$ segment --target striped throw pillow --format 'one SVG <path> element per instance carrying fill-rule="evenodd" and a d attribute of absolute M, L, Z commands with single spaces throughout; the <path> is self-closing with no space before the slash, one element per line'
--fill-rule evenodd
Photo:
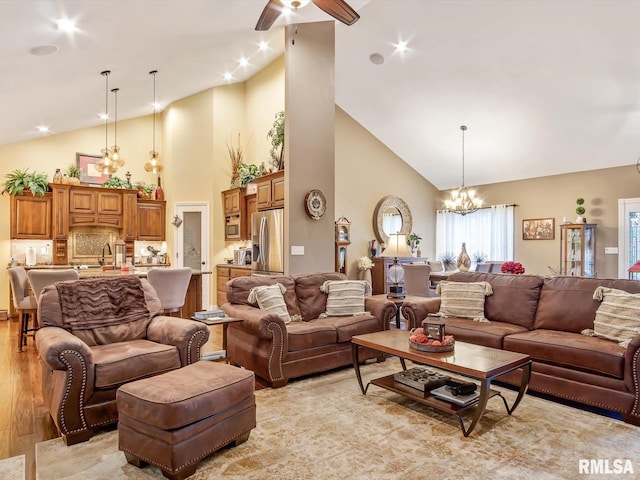
<path fill-rule="evenodd" d="M 286 324 L 290 323 L 292 319 L 287 309 L 283 294 L 286 292 L 286 287 L 279 283 L 277 283 L 272 285 L 260 286 L 252 288 L 249 293 L 248 300 L 251 303 L 257 303 L 259 308 L 268 312 L 278 315 L 284 322 Z"/>
<path fill-rule="evenodd" d="M 487 282 L 464 282 L 440 281 L 436 289 L 436 293 L 440 293 L 441 299 L 439 314 L 444 317 L 452 317 L 469 318 L 479 322 L 488 322 L 484 315 L 484 309 L 485 297 L 493 294 L 491 285 Z"/>
<path fill-rule="evenodd" d="M 640 294 L 632 294 L 622 290 L 604 287 L 598 287 L 594 292 L 593 299 L 602 301 L 596 313 L 594 323 L 594 329 L 588 329 L 581 331 L 582 335 L 595 336 L 618 342 L 620 346 L 627 347 L 631 339 L 640 334 Z"/>
<path fill-rule="evenodd" d="M 320 289 L 329 296 L 327 298 L 326 312 L 320 315 L 321 319 L 328 316 L 340 316 L 361 315 L 365 314 L 365 296 L 371 294 L 371 287 L 369 283 L 365 281 L 337 280 L 330 280 L 324 282 Z"/>

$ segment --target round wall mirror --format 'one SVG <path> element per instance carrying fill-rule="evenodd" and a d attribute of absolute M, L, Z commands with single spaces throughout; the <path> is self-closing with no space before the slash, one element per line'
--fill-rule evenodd
<path fill-rule="evenodd" d="M 396 196 L 386 196 L 379 201 L 375 209 L 373 218 L 374 230 L 378 241 L 382 244 L 386 245 L 390 234 L 400 233 L 408 236 L 412 230 L 412 216 L 408 205 L 400 198 Z"/>

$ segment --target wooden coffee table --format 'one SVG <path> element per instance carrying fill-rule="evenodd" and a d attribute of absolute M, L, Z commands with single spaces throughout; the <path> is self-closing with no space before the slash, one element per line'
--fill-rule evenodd
<path fill-rule="evenodd" d="M 531 371 L 531 361 L 528 355 L 456 341 L 454 351 L 442 353 L 431 353 L 419 351 L 409 346 L 409 332 L 402 330 L 390 330 L 352 337 L 352 355 L 355 372 L 361 391 L 365 395 L 370 384 L 375 385 L 405 396 L 443 412 L 457 416 L 465 438 L 471 433 L 483 415 L 489 398 L 499 396 L 502 400 L 509 415 L 516 409 L 527 390 Z M 460 406 L 437 398 L 428 393 L 394 381 L 394 376 L 390 375 L 372 380 L 364 387 L 358 360 L 358 351 L 361 346 L 400 357 L 402 369 L 406 371 L 405 358 L 413 361 L 480 381 L 480 394 L 477 401 L 467 406 Z M 490 389 L 491 383 L 496 377 L 519 368 L 523 369 L 522 379 L 517 397 L 511 407 L 499 391 Z M 461 414 L 469 408 L 475 408 L 475 412 L 470 424 L 466 427 Z"/>

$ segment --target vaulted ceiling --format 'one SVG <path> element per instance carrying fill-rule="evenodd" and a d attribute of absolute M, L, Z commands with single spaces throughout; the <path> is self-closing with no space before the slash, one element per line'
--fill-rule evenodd
<path fill-rule="evenodd" d="M 362 17 L 352 27 L 336 24 L 336 103 L 440 190 L 459 186 L 462 172 L 461 124 L 469 126 L 465 136 L 465 184 L 474 185 L 632 164 L 640 157 L 640 1 L 634 0 L 353 0 L 349 2 Z M 332 20 L 313 4 L 277 21 L 269 32 L 256 32 L 253 28 L 267 0 L 106 0 L 84 1 L 4 0 L 0 4 L 0 145 L 40 137 L 36 125 L 48 125 L 52 134 L 99 125 L 98 114 L 104 111 L 105 86 L 101 71 L 111 69 L 110 88 L 119 87 L 118 120 L 152 113 L 152 79 L 147 72 L 157 68 L 158 101 L 163 104 L 224 83 L 246 80 L 283 52 L 281 29 L 289 23 Z M 55 21 L 61 17 L 75 20 L 78 30 L 70 35 L 57 29 Z M 57 52 L 46 56 L 30 54 L 31 48 L 55 44 Z M 406 42 L 407 51 L 397 52 L 398 42 Z M 257 47 L 262 40 L 270 45 L 262 52 Z"/>

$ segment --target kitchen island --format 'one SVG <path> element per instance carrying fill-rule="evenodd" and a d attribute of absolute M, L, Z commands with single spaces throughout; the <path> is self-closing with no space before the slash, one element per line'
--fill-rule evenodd
<path fill-rule="evenodd" d="M 146 278 L 149 269 L 153 267 L 161 267 L 170 268 L 163 265 L 155 265 L 143 266 L 137 265 L 127 270 L 104 269 L 98 265 L 83 266 L 61 265 L 37 265 L 35 266 L 25 266 L 25 270 L 36 269 L 70 269 L 75 268 L 78 272 L 81 279 L 86 278 L 106 277 L 130 275 L 134 275 L 142 278 Z M 192 275 L 186 295 L 182 313 L 183 318 L 190 318 L 198 311 L 202 310 L 202 272 L 199 270 L 192 270 Z M 17 314 L 13 308 L 13 304 L 10 290 L 10 316 L 16 316 Z"/>

